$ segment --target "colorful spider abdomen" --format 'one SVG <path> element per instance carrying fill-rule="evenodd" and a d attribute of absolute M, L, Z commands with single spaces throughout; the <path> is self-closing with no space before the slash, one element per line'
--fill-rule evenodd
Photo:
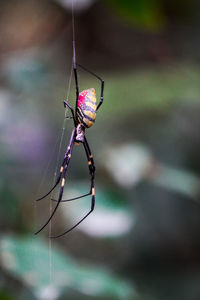
<path fill-rule="evenodd" d="M 88 128 L 92 126 L 94 124 L 96 117 L 97 102 L 96 97 L 96 92 L 94 88 L 89 88 L 91 89 L 83 90 L 80 94 L 79 92 L 79 96 L 77 106 L 77 112 L 78 120 L 83 126 Z"/>

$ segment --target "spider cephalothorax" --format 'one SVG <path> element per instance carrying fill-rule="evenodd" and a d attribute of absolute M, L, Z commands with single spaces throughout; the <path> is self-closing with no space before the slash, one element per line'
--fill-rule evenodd
<path fill-rule="evenodd" d="M 75 144 L 80 145 L 80 142 L 84 142 L 85 132 L 85 127 L 81 124 L 79 123 L 76 128 L 76 131 Z"/>
<path fill-rule="evenodd" d="M 89 145 L 85 136 L 85 129 L 91 127 L 94 123 L 96 118 L 96 114 L 100 106 L 103 102 L 104 81 L 100 77 L 94 73 L 88 70 L 84 67 L 80 65 L 76 64 L 75 49 L 74 54 L 73 66 L 76 88 L 76 101 L 75 110 L 64 100 L 64 106 L 69 108 L 72 114 L 72 118 L 74 122 L 74 129 L 73 129 L 69 144 L 65 153 L 58 177 L 54 185 L 50 190 L 50 191 L 40 198 L 36 200 L 39 201 L 43 199 L 51 193 L 61 181 L 61 184 L 58 199 L 51 199 L 56 202 L 57 202 L 49 218 L 46 222 L 35 234 L 39 233 L 47 225 L 48 225 L 55 213 L 60 203 L 63 202 L 75 200 L 82 198 L 86 196 L 91 195 L 91 204 L 90 211 L 78 222 L 72 227 L 63 233 L 59 235 L 51 237 L 52 238 L 59 237 L 69 232 L 79 225 L 94 209 L 95 203 L 95 194 L 94 181 L 95 169 L 94 162 Z M 64 189 L 67 170 L 70 160 L 72 152 L 73 146 L 80 143 L 83 144 L 86 155 L 87 156 L 89 171 L 91 179 L 91 183 L 89 192 L 83 195 L 73 198 L 65 200 L 62 200 Z M 96 92 L 94 88 L 87 89 L 79 93 L 78 79 L 77 72 L 77 65 L 101 81 L 101 85 L 100 100 L 97 106 Z"/>

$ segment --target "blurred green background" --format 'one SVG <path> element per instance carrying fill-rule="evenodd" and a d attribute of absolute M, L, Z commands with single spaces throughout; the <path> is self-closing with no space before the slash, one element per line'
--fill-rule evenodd
<path fill-rule="evenodd" d="M 199 38 L 200 22 L 200 2 L 193 0 L 103 0 L 74 0 L 77 61 L 82 65 L 95 72 L 105 80 L 104 103 L 98 112 L 95 125 L 86 132 L 95 160 L 96 170 L 96 209 L 78 228 L 62 238 L 49 241 L 48 236 L 50 228 L 53 234 L 60 234 L 78 221 L 90 209 L 90 197 L 67 203 L 61 204 L 50 227 L 35 237 L 34 233 L 47 220 L 52 204 L 49 198 L 38 203 L 34 201 L 51 187 L 69 141 L 73 124 L 71 120 L 65 119 L 65 112 L 62 101 L 67 97 L 72 61 L 72 45 L 71 0 L 44 1 L 26 0 L 6 1 L 0 0 L 0 160 L 0 195 L 1 199 L 0 222 L 0 300 L 63 300 L 93 299 L 158 300 L 200 300 L 200 294 L 200 100 L 200 42 Z M 87 161 L 82 147 L 74 147 L 64 194 L 64 199 L 88 192 L 90 184 Z M 95 78 L 80 69 L 79 76 L 80 90 L 94 87 L 100 94 L 100 84 Z M 75 105 L 75 92 L 73 77 L 68 101 Z"/>

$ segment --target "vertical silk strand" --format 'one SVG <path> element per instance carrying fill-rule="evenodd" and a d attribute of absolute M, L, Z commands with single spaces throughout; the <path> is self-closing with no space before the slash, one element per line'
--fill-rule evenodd
<path fill-rule="evenodd" d="M 67 96 L 66 99 L 68 103 L 69 101 L 69 97 L 71 85 L 72 77 L 73 67 L 75 63 L 75 37 L 74 18 L 74 1 L 72 0 L 72 33 L 73 39 L 72 37 L 73 51 L 73 55 L 71 68 L 70 75 L 68 82 L 67 92 Z M 59 163 L 59 159 L 61 151 L 61 148 L 63 140 L 65 130 L 66 126 L 66 122 L 67 118 L 66 119 L 68 108 L 66 107 L 63 121 L 61 134 L 59 147 L 56 161 L 56 165 L 54 175 L 53 182 L 53 186 L 55 183 L 58 171 Z M 53 276 L 53 271 L 52 252 L 52 239 L 49 239 L 49 281 L 50 287 L 53 287 L 53 281 L 54 283 Z M 49 215 L 51 215 L 52 211 L 52 203 L 51 199 L 53 198 L 54 191 L 53 191 L 50 196 L 49 211 Z M 52 223 L 50 220 L 49 227 L 49 236 L 53 235 L 52 234 Z M 55 300 L 51 298 L 50 300 Z"/>

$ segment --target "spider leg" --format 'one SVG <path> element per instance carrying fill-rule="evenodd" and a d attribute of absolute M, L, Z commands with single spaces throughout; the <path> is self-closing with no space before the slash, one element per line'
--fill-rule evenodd
<path fill-rule="evenodd" d="M 77 107 L 78 103 L 79 91 L 78 81 L 77 70 L 76 57 L 75 42 L 74 40 L 73 43 L 73 68 L 75 81 L 76 93 L 76 101 L 75 112 L 75 116 L 76 122 L 78 118 L 77 117 Z"/>
<path fill-rule="evenodd" d="M 90 193 L 92 192 L 89 192 L 83 195 L 79 196 L 78 196 L 74 198 L 71 198 L 66 200 L 62 200 L 59 202 L 66 202 L 75 200 L 85 197 L 92 194 Z M 59 201 L 55 199 L 51 199 L 52 201 L 57 202 Z"/>
<path fill-rule="evenodd" d="M 74 124 L 76 127 L 76 122 L 75 118 L 74 109 L 70 106 L 68 102 L 64 100 L 64 102 L 63 100 L 64 106 L 66 109 L 66 105 L 71 111 L 73 120 L 74 120 Z"/>
<path fill-rule="evenodd" d="M 62 179 L 60 191 L 58 201 L 51 215 L 44 225 L 34 234 L 37 234 L 45 228 L 48 224 L 54 215 L 59 205 L 62 198 L 63 193 L 65 184 L 65 179 L 68 166 L 70 161 L 72 150 L 73 148 L 75 135 L 76 129 L 74 128 L 72 132 L 72 133 L 69 145 L 65 154 L 65 156 L 66 162 L 64 167 Z"/>
<path fill-rule="evenodd" d="M 45 195 L 35 200 L 35 201 L 39 201 L 47 197 L 56 187 L 59 183 L 64 169 L 64 167 L 66 163 L 66 159 L 65 157 L 61 166 L 60 171 L 55 184 L 54 185 Z"/>
<path fill-rule="evenodd" d="M 55 236 L 49 236 L 49 238 L 57 238 L 62 236 L 68 233 L 78 226 L 79 224 L 87 218 L 94 209 L 95 203 L 95 197 L 92 197 L 91 209 L 90 210 L 81 220 L 68 230 L 65 232 L 59 235 Z"/>
<path fill-rule="evenodd" d="M 94 181 L 94 177 L 95 169 L 93 157 L 92 155 L 87 141 L 86 138 L 85 138 L 83 143 L 88 160 L 89 171 L 91 176 L 91 186 L 90 193 L 87 194 L 82 196 L 71 199 L 70 199 L 67 201 L 73 200 L 92 194 L 91 205 L 90 211 L 78 222 L 72 227 L 63 233 L 56 236 L 50 236 L 50 238 L 57 238 L 62 236 L 68 233 L 78 226 L 81 223 L 91 214 L 94 209 L 95 205 L 95 194 Z"/>
<path fill-rule="evenodd" d="M 90 150 L 86 137 L 85 136 L 85 141 L 83 143 L 87 157 L 88 161 L 89 170 L 91 178 L 91 183 L 90 192 L 87 193 L 83 195 L 68 199 L 64 200 L 62 200 L 59 202 L 67 202 L 72 201 L 88 196 L 92 194 L 92 188 L 94 185 L 93 180 L 94 182 L 94 177 L 95 169 L 93 157 Z M 54 199 L 50 199 L 53 200 L 51 201 L 58 202 L 58 200 Z"/>
<path fill-rule="evenodd" d="M 77 65 L 87 72 L 94 76 L 101 81 L 101 87 L 100 100 L 99 104 L 97 106 L 97 111 L 103 102 L 104 96 L 104 94 L 103 96 L 104 90 L 104 80 L 99 76 L 93 72 L 87 69 L 83 66 L 79 64 L 77 64 Z"/>
<path fill-rule="evenodd" d="M 84 145 L 86 153 L 88 160 L 88 163 L 91 176 L 92 176 L 92 173 L 94 177 L 95 169 L 95 168 L 93 156 L 92 154 L 88 143 L 86 137 L 85 137 L 84 141 Z M 91 165 L 89 162 L 89 161 L 91 161 Z"/>

